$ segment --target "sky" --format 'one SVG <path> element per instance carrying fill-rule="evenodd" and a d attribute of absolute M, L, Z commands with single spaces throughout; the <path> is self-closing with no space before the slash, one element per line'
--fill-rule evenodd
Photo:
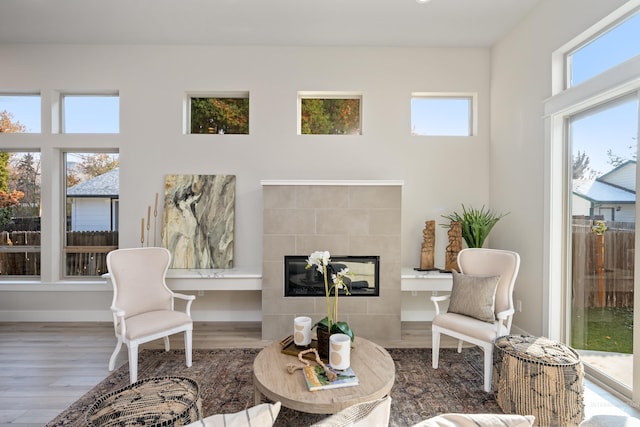
<path fill-rule="evenodd" d="M 578 152 L 586 153 L 589 158 L 589 165 L 596 177 L 606 173 L 615 168 L 610 162 L 609 149 L 613 156 L 628 160 L 635 160 L 637 151 L 638 119 L 638 96 L 634 94 L 618 100 L 577 116 L 571 122 L 571 138 L 573 145 L 572 151 L 575 158 Z"/>

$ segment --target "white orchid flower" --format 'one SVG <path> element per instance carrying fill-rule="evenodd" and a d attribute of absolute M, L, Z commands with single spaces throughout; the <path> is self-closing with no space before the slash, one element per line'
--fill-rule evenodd
<path fill-rule="evenodd" d="M 316 251 L 311 254 L 307 260 L 307 268 L 310 268 L 312 266 L 316 266 L 317 271 L 322 274 L 324 274 L 324 268 L 329 264 L 330 260 L 330 253 L 327 251 Z"/>
<path fill-rule="evenodd" d="M 344 285 L 344 277 L 349 275 L 349 269 L 347 268 L 343 268 L 336 274 L 332 274 L 332 280 L 335 285 L 340 289 L 342 289 Z"/>
<path fill-rule="evenodd" d="M 332 280 L 335 285 L 337 289 L 343 289 L 344 286 L 340 277 L 337 276 L 339 275 L 333 274 L 332 275 Z"/>

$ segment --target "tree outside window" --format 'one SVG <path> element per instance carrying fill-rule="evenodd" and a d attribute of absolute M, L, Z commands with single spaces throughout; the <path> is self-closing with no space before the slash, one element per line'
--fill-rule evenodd
<path fill-rule="evenodd" d="M 334 98 L 302 97 L 301 101 L 300 134 L 346 135 L 361 135 L 361 102 L 360 98 Z"/>
<path fill-rule="evenodd" d="M 249 96 L 236 98 L 230 97 L 202 97 L 198 98 L 194 97 L 190 99 L 190 112 L 191 116 L 190 127 L 191 134 L 249 134 Z"/>

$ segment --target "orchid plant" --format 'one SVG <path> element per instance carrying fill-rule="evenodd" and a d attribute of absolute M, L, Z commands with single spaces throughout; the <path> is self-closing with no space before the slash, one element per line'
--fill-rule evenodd
<path fill-rule="evenodd" d="M 309 269 L 315 267 L 318 272 L 323 276 L 326 300 L 327 308 L 327 316 L 318 322 L 317 326 L 333 333 L 342 333 L 348 335 L 353 342 L 355 337 L 353 332 L 347 323 L 338 320 L 338 302 L 339 290 L 343 289 L 346 295 L 351 295 L 345 279 L 351 275 L 348 268 L 344 268 L 337 272 L 331 274 L 331 283 L 329 283 L 327 269 L 330 263 L 330 255 L 329 251 L 316 251 L 311 254 L 307 260 L 306 268 Z"/>

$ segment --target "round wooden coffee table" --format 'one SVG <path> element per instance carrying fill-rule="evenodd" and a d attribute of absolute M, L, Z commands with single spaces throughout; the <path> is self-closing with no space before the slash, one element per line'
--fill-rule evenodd
<path fill-rule="evenodd" d="M 304 379 L 302 371 L 298 370 L 292 374 L 288 373 L 286 368 L 289 363 L 300 363 L 296 357 L 282 353 L 280 343 L 276 342 L 264 348 L 256 357 L 253 368 L 253 373 L 255 392 L 255 404 L 261 404 L 263 396 L 275 402 L 280 401 L 282 405 L 291 409 L 302 412 L 320 414 L 333 414 L 353 405 L 367 401 L 378 399 L 388 395 L 394 383 L 395 377 L 395 365 L 393 360 L 386 350 L 378 345 L 362 338 L 356 337 L 351 353 L 351 366 L 359 380 L 359 384 L 355 386 L 309 392 Z"/>

